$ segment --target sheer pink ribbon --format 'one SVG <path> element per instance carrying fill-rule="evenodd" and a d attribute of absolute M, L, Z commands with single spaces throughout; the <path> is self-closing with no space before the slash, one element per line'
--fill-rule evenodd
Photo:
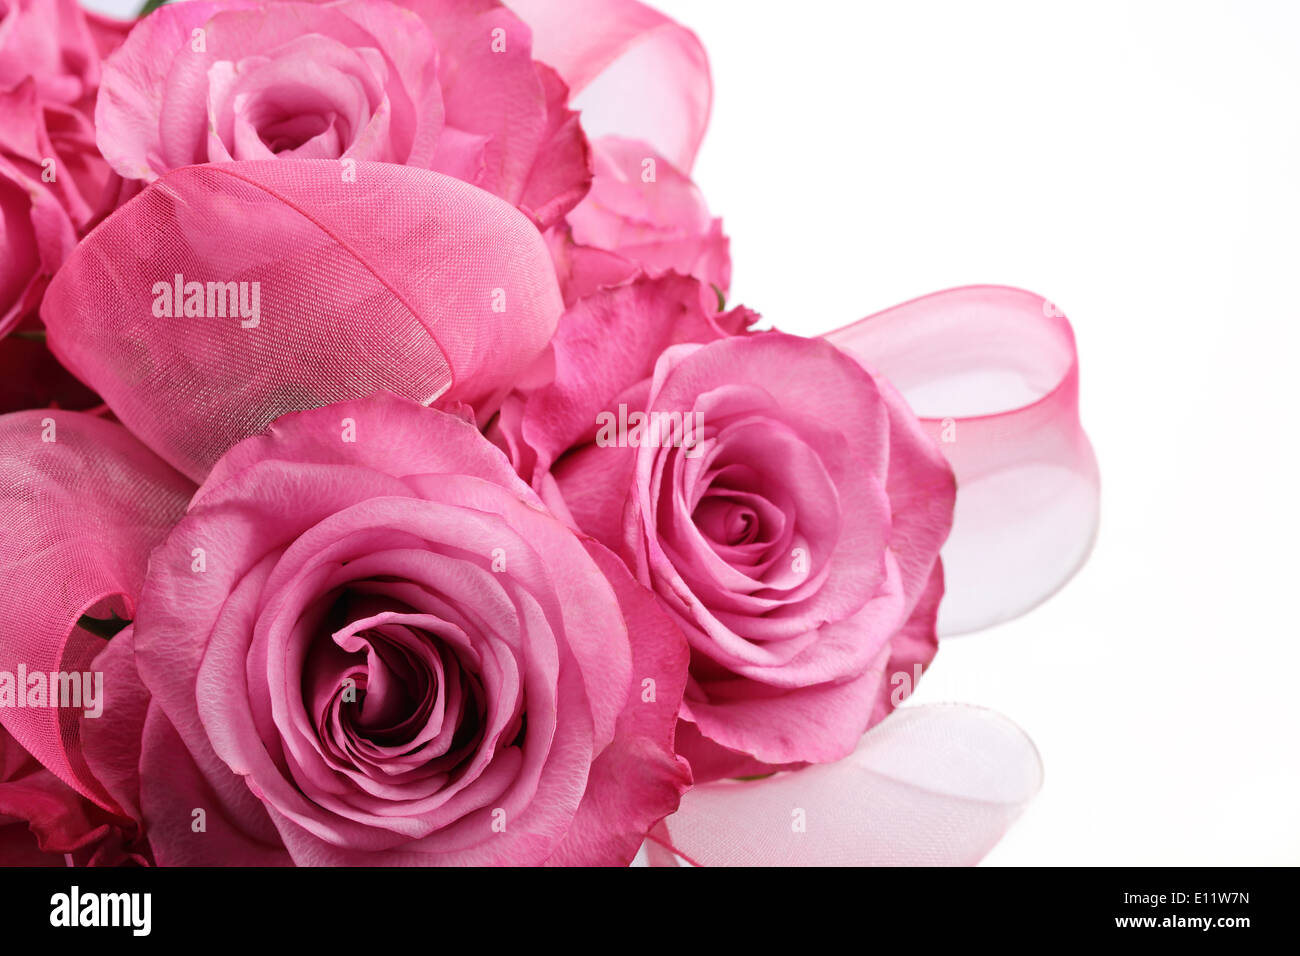
<path fill-rule="evenodd" d="M 134 669 L 122 670 L 116 654 L 111 661 L 102 657 L 111 642 L 78 626 L 81 617 L 132 619 L 150 551 L 183 513 L 194 487 L 149 451 L 121 425 L 81 413 L 39 409 L 0 416 L 0 582 L 0 670 L 12 675 L 104 670 L 104 713 L 98 718 L 84 718 L 85 708 L 41 705 L 0 707 L 0 723 L 40 762 L 83 795 L 112 812 L 123 809 L 115 773 L 89 766 L 82 741 L 87 734 L 119 732 L 118 747 L 138 746 L 117 720 L 132 704 Z M 110 641 L 130 641 L 125 631 Z"/>
<path fill-rule="evenodd" d="M 938 626 L 942 635 L 970 632 L 1019 616 L 1055 592 L 1080 568 L 1090 551 L 1099 520 L 1099 476 L 1093 451 L 1080 423 L 1078 411 L 1079 367 L 1072 329 L 1060 309 L 1038 295 L 1009 287 L 977 286 L 939 292 L 897 306 L 830 333 L 825 337 L 891 381 L 903 394 L 953 466 L 959 484 L 953 529 L 942 553 L 946 585 Z"/>
<path fill-rule="evenodd" d="M 695 34 L 657 11 L 632 0 L 513 0 L 508 5 L 528 24 L 533 33 L 533 51 L 537 59 L 554 67 L 569 86 L 588 136 L 617 135 L 646 142 L 683 172 L 690 172 L 707 127 L 712 101 L 712 85 L 706 53 Z"/>
<path fill-rule="evenodd" d="M 56 274 L 41 308 L 51 350 L 65 366 L 102 396 L 114 414 L 156 453 L 187 476 L 199 481 L 224 451 L 281 415 L 385 390 L 422 402 L 466 403 L 485 418 L 549 341 L 563 306 L 549 252 L 535 226 L 513 207 L 482 189 L 431 171 L 385 163 L 271 159 L 185 167 L 165 175 L 91 231 Z"/>

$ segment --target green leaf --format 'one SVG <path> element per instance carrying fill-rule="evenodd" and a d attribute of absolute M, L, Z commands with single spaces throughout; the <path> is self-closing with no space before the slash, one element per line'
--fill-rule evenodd
<path fill-rule="evenodd" d="M 78 621 L 78 626 L 95 635 L 106 639 L 110 639 L 133 622 L 119 618 L 115 612 L 111 612 L 111 617 L 107 619 L 94 618 L 87 615 L 81 616 Z"/>
<path fill-rule="evenodd" d="M 145 17 L 163 5 L 167 0 L 147 0 L 137 15 L 138 18 Z"/>
<path fill-rule="evenodd" d="M 726 302 L 725 296 L 722 289 L 715 284 L 711 283 L 710 284 L 716 295 L 718 300 L 718 311 L 721 312 L 725 310 Z"/>

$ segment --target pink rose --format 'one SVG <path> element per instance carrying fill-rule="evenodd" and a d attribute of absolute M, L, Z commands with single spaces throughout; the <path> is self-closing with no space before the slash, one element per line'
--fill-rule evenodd
<path fill-rule="evenodd" d="M 0 337 L 37 311 L 46 284 L 76 240 L 76 232 L 87 226 L 99 204 L 109 172 L 96 147 L 90 112 L 100 75 L 100 52 L 86 16 L 75 0 L 0 0 Z"/>
<path fill-rule="evenodd" d="M 95 39 L 77 0 L 0 0 L 0 89 L 12 88 L 29 76 L 35 78 L 42 100 L 73 104 L 93 93 L 99 79 L 100 61 Z"/>
<path fill-rule="evenodd" d="M 559 244 L 557 258 L 568 281 L 563 284 L 569 305 L 599 284 L 613 284 L 643 271 L 655 276 L 670 271 L 697 277 L 706 287 L 707 302 L 716 303 L 729 289 L 731 268 L 728 239 L 723 233 L 721 220 L 711 216 L 699 187 L 646 144 L 616 137 L 603 137 L 592 144 L 594 176 L 589 194 L 567 216 L 573 243 Z M 589 281 L 594 272 L 597 282 Z"/>
<path fill-rule="evenodd" d="M 0 153 L 0 338 L 25 318 L 36 314 L 48 282 L 75 244 L 76 238 L 71 221 L 55 197 L 38 180 L 34 180 L 14 163 Z"/>
<path fill-rule="evenodd" d="M 178 525 L 153 553 L 134 625 L 135 661 L 153 697 L 145 724 L 140 772 L 142 806 L 159 863 L 436 864 L 627 864 L 647 830 L 676 807 L 690 774 L 673 749 L 673 732 L 688 654 L 681 633 L 608 551 L 578 538 L 551 515 L 472 425 L 454 416 L 382 395 L 283 417 L 266 434 L 243 441 L 218 462 Z M 194 831 L 201 810 L 206 830 Z"/>
<path fill-rule="evenodd" d="M 865 730 L 893 709 L 891 674 L 904 673 L 909 683 L 936 652 L 935 619 L 943 587 L 938 553 L 951 525 L 955 488 L 950 468 L 896 392 L 828 343 L 770 332 L 741 336 L 708 335 L 691 282 L 672 276 L 597 294 L 564 314 L 554 344 L 553 381 L 506 404 L 492 434 L 553 508 L 618 553 L 682 624 L 691 646 L 691 667 L 677 743 L 699 779 L 754 773 L 792 764 L 833 761 L 851 752 Z"/>
<path fill-rule="evenodd" d="M 27 753 L 4 728 L 0 726 L 0 861 L 9 866 L 64 866 L 70 861 L 83 865 L 148 865 L 148 851 L 131 823 L 106 812 L 81 796 Z"/>
<path fill-rule="evenodd" d="M 416 166 L 450 174 L 495 193 L 546 225 L 563 215 L 584 193 L 590 178 L 586 143 L 574 113 L 566 109 L 567 89 L 553 72 L 531 60 L 528 28 L 495 0 L 407 0 L 401 5 L 380 0 L 345 0 L 336 3 L 227 1 L 169 4 L 139 23 L 106 64 L 96 114 L 99 148 L 122 178 L 151 181 L 170 170 L 191 164 L 280 157 L 369 160 Z"/>
<path fill-rule="evenodd" d="M 40 99 L 35 79 L 27 78 L 10 90 L 0 90 L 0 154 L 34 183 L 39 183 L 61 206 L 80 233 L 88 225 L 100 202 L 109 174 L 109 168 L 98 153 L 93 125 L 88 115 L 76 108 Z"/>
<path fill-rule="evenodd" d="M 129 19 L 120 19 L 85 8 L 83 12 L 93 42 L 101 59 L 105 58 L 117 49 L 125 40 L 137 20 L 133 17 Z"/>

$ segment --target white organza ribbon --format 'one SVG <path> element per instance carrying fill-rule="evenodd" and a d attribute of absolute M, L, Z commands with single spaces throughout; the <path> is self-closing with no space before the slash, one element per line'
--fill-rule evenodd
<path fill-rule="evenodd" d="M 1031 740 L 1015 725 L 995 712 L 964 705 L 926 705 L 901 708 L 866 734 L 855 752 L 837 763 L 813 766 L 755 781 L 727 781 L 696 786 L 684 796 L 680 809 L 653 831 L 645 849 L 651 865 L 743 866 L 972 865 L 994 846 L 1042 785 L 1042 766 Z"/>

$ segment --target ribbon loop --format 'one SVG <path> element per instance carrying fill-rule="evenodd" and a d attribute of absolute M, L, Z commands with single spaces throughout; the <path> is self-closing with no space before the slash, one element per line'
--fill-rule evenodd
<path fill-rule="evenodd" d="M 1013 287 L 977 286 L 945 291 L 907 302 L 824 336 L 897 386 L 953 466 L 958 484 L 953 530 L 942 552 L 947 588 L 938 618 L 941 636 L 974 631 L 1018 616 L 1053 594 L 1079 569 L 1091 549 L 1099 518 L 1099 476 L 1092 448 L 1080 424 L 1078 410 L 1079 368 L 1073 333 L 1064 313 L 1042 297 Z"/>

